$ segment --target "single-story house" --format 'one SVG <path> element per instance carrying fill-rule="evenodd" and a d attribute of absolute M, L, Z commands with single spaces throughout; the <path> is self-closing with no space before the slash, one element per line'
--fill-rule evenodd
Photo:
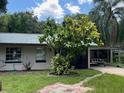
<path fill-rule="evenodd" d="M 51 58 L 54 54 L 47 46 L 47 45 L 44 41 L 41 45 L 38 39 L 38 36 L 42 35 L 40 34 L 30 34 L 14 33 L 0 33 L 0 71 L 5 70 L 25 70 L 25 69 L 24 65 L 28 65 L 32 66 L 31 69 L 34 70 L 39 70 L 46 69 L 50 68 L 50 64 Z"/>
<path fill-rule="evenodd" d="M 51 65 L 51 59 L 54 55 L 54 51 L 50 50 L 47 46 L 46 42 L 40 43 L 38 39 L 38 37 L 42 34 L 33 34 L 15 33 L 0 33 L 0 71 L 9 70 L 26 70 L 25 65 L 29 65 L 31 66 L 31 70 L 36 70 L 49 69 Z M 77 68 L 90 68 L 91 65 L 98 62 L 104 62 L 104 61 L 108 62 L 112 62 L 113 60 L 113 56 L 114 50 L 118 50 L 116 48 L 104 47 L 98 47 L 97 44 L 93 43 L 91 43 L 91 46 L 93 47 L 88 48 L 88 52 L 84 55 L 83 56 L 79 55 L 77 55 L 77 58 L 71 63 L 75 63 L 73 65 Z"/>
<path fill-rule="evenodd" d="M 51 65 L 51 59 L 54 54 L 54 52 L 48 48 L 46 42 L 40 43 L 38 39 L 38 37 L 42 34 L 33 34 L 15 33 L 0 33 L 0 71 L 21 70 L 26 70 L 25 65 L 29 65 L 31 66 L 31 70 L 36 70 L 49 69 Z M 88 68 L 88 66 L 87 55 L 83 56 L 78 55 L 76 59 L 75 61 L 74 59 L 74 66 L 77 68 Z M 91 44 L 94 45 L 94 44 L 95 43 Z"/>

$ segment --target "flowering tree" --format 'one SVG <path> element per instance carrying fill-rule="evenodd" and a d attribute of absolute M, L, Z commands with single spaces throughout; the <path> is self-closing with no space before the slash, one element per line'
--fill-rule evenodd
<path fill-rule="evenodd" d="M 76 54 L 82 53 L 84 50 L 85 52 L 88 47 L 93 42 L 98 44 L 98 45 L 102 44 L 102 41 L 100 39 L 100 33 L 98 33 L 96 28 L 95 24 L 91 22 L 87 16 L 83 15 L 84 16 L 72 17 L 68 16 L 64 18 L 64 22 L 61 24 L 56 24 L 54 20 L 49 19 L 47 20 L 45 26 L 46 24 L 46 29 L 44 34 L 39 38 L 40 42 L 44 42 L 43 41 L 47 42 L 48 46 L 55 51 L 55 57 L 53 57 L 53 72 L 56 74 L 61 75 L 59 74 L 64 74 L 68 73 L 70 64 L 71 60 L 72 61 Z"/>

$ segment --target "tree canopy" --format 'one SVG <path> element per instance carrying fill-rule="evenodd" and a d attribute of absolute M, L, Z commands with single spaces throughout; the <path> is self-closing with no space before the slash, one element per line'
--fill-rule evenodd
<path fill-rule="evenodd" d="M 8 10 L 6 8 L 7 2 L 7 0 L 0 0 L 0 14 L 4 13 Z"/>
<path fill-rule="evenodd" d="M 33 16 L 32 13 L 28 12 L 18 12 L 20 13 L 8 14 L 7 14 L 0 16 L 0 26 L 1 24 L 0 32 L 4 32 L 17 33 L 42 33 L 43 31 L 44 26 L 44 22 L 43 21 L 39 22 L 41 21 L 38 21 L 37 17 L 31 17 Z"/>
<path fill-rule="evenodd" d="M 105 43 L 105 45 L 109 46 L 113 46 L 117 45 L 117 43 L 119 39 L 120 35 L 119 37 L 120 33 L 119 35 L 119 20 L 122 20 L 124 16 L 124 7 L 118 6 L 120 7 L 116 6 L 122 1 L 124 0 L 94 0 L 95 6 L 90 12 L 89 14 L 92 21 L 96 23 L 97 27 L 101 34 L 103 42 Z"/>
<path fill-rule="evenodd" d="M 120 46 L 124 48 L 124 20 L 123 18 L 120 22 L 119 26 L 119 30 L 118 35 L 119 33 L 118 38 L 118 42 L 122 45 Z"/>
<path fill-rule="evenodd" d="M 77 14 L 76 16 L 70 17 L 71 16 L 67 16 L 64 18 L 64 22 L 61 24 L 59 24 L 55 23 L 55 21 L 51 19 L 48 19 L 45 24 L 46 25 L 44 34 L 39 38 L 40 42 L 44 42 L 43 41 L 47 42 L 48 46 L 53 50 L 54 50 L 56 55 L 53 62 L 60 62 L 58 64 L 62 63 L 57 60 L 63 60 L 63 56 L 65 59 L 65 64 L 66 64 L 72 60 L 75 56 L 77 54 L 79 54 L 85 52 L 92 42 L 97 43 L 95 44 L 101 45 L 102 43 L 102 41 L 100 39 L 100 32 L 99 34 L 94 23 L 90 21 L 88 17 L 84 15 L 81 15 L 77 17 Z M 64 61 L 63 64 L 57 67 L 54 65 L 55 67 L 54 71 L 57 72 L 58 67 L 63 67 Z M 57 63 L 53 63 L 55 64 Z M 67 65 L 66 67 L 68 67 Z M 66 69 L 67 71 L 67 68 Z"/>

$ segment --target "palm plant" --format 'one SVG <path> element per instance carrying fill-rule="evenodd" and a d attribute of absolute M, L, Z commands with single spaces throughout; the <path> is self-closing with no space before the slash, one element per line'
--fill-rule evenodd
<path fill-rule="evenodd" d="M 122 48 L 124 48 L 124 20 L 123 18 L 120 22 L 119 29 L 119 33 L 118 42 L 121 43 Z"/>
<path fill-rule="evenodd" d="M 105 44 L 105 45 L 109 46 L 113 46 L 118 44 L 117 43 L 119 38 L 119 23 L 122 18 L 123 18 L 124 14 L 124 6 L 121 6 L 122 3 L 124 3 L 123 0 L 94 0 L 95 6 L 90 12 L 89 14 L 91 19 L 92 20 L 96 23 L 97 27 L 101 34 L 101 37 Z"/>

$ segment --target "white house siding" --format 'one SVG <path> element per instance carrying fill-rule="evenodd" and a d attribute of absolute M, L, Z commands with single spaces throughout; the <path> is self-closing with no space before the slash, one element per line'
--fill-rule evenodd
<path fill-rule="evenodd" d="M 0 60 L 4 60 L 5 62 L 6 58 L 6 48 L 9 47 L 17 47 L 21 48 L 22 55 L 21 56 L 21 61 L 24 62 L 29 62 L 29 61 L 33 64 L 32 69 L 33 70 L 38 70 L 49 69 L 50 67 L 50 65 L 51 57 L 55 54 L 45 46 L 41 46 L 31 45 L 33 46 L 29 45 L 31 46 L 27 45 L 28 46 L 24 45 L 1 45 L 0 48 Z M 36 55 L 36 48 L 40 48 L 38 47 L 44 47 L 44 48 L 46 52 L 46 62 L 44 63 L 36 63 L 35 61 L 36 57 L 35 59 Z M 23 70 L 25 69 L 23 65 L 23 63 L 6 63 L 5 66 L 1 67 L 0 66 L 0 70 L 4 70 L 2 71 L 7 70 Z"/>

